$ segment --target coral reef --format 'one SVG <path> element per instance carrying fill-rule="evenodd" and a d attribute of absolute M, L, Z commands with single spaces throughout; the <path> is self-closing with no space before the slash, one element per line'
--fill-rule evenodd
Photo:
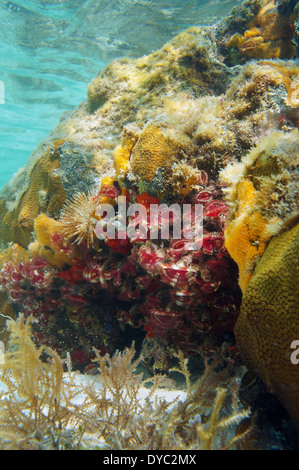
<path fill-rule="evenodd" d="M 155 126 L 149 126 L 140 135 L 132 151 L 130 159 L 130 165 L 133 172 L 138 178 L 151 182 L 152 181 L 157 170 L 163 168 L 167 165 L 170 165 L 170 150 L 166 143 L 163 135 L 159 128 Z"/>
<path fill-rule="evenodd" d="M 260 339 L 254 332 L 262 322 L 253 300 L 256 294 L 267 311 L 272 312 L 271 283 L 259 295 L 259 273 L 271 271 L 268 253 L 285 238 L 285 253 L 293 243 L 289 238 L 298 209 L 298 133 L 299 113 L 297 93 L 299 70 L 296 62 L 288 59 L 294 55 L 292 25 L 294 21 L 294 2 L 251 0 L 236 7 L 228 17 L 212 27 L 193 27 L 177 36 L 159 50 L 135 60 L 123 59 L 114 61 L 91 82 L 87 91 L 87 100 L 65 116 L 47 139 L 34 151 L 27 164 L 0 192 L 0 239 L 3 251 L 0 255 L 0 302 L 3 315 L 12 317 L 33 315 L 38 321 L 32 325 L 33 341 L 64 356 L 69 353 L 74 368 L 86 373 L 94 371 L 95 347 L 101 357 L 124 349 L 136 340 L 136 350 L 144 354 L 144 363 L 148 370 L 168 371 L 180 350 L 196 364 L 204 356 L 211 358 L 221 353 L 228 365 L 238 368 L 241 361 L 240 347 L 245 363 L 256 371 L 255 357 L 264 356 L 269 343 L 282 331 L 281 318 Z M 292 399 L 281 391 L 286 379 L 269 371 L 267 364 L 257 371 L 295 417 Z M 215 414 L 211 415 L 211 432 L 220 429 L 218 410 L 224 403 L 225 394 L 221 388 L 215 398 Z M 207 447 L 213 447 L 207 426 L 197 423 L 194 431 Z M 250 356 L 246 347 L 247 311 L 252 332 Z M 279 256 L 275 262 L 276 273 L 286 268 Z M 195 212 L 199 206 L 202 210 L 202 233 Z M 273 356 L 278 371 L 284 370 L 284 363 Z M 292 298 L 291 284 L 286 284 L 284 296 Z M 122 435 L 119 445 L 128 446 L 127 436 Z M 288 328 L 297 321 L 290 315 Z M 237 322 L 237 345 L 233 334 Z M 152 207 L 158 210 L 157 219 L 152 212 Z M 279 275 L 272 285 L 281 283 Z"/>
<path fill-rule="evenodd" d="M 127 218 L 128 233 L 125 238 L 99 240 L 90 247 L 85 239 L 76 237 L 77 232 L 73 229 L 73 237 L 69 240 L 62 235 L 67 228 L 65 210 L 61 215 L 62 222 L 40 215 L 35 222 L 37 241 L 29 246 L 27 255 L 29 261 L 9 259 L 1 268 L 1 287 L 7 292 L 9 301 L 27 315 L 33 312 L 39 318 L 38 309 L 43 307 L 43 315 L 56 309 L 62 317 L 51 316 L 51 324 L 66 318 L 76 325 L 83 317 L 96 319 L 98 325 L 92 333 L 96 342 L 96 329 L 99 329 L 99 340 L 102 347 L 113 344 L 109 331 L 106 314 L 98 314 L 104 293 L 108 300 L 111 294 L 118 303 L 114 321 L 118 321 L 122 328 L 129 326 L 141 331 L 149 337 L 159 340 L 166 350 L 172 347 L 180 348 L 189 354 L 202 350 L 214 354 L 217 343 L 225 332 L 232 331 L 237 317 L 240 297 L 235 278 L 230 279 L 229 275 L 235 268 L 224 247 L 224 224 L 228 207 L 220 200 L 221 190 L 209 183 L 206 174 L 201 173 L 202 181 L 206 184 L 205 189 L 192 193 L 189 199 L 190 210 L 199 202 L 203 208 L 203 239 L 196 249 L 192 249 L 192 240 L 173 238 L 170 233 L 168 241 L 160 235 L 170 214 L 161 209 L 156 224 L 147 212 L 144 236 L 135 231 L 136 215 Z M 37 336 L 47 342 L 47 331 L 50 327 L 46 320 L 36 325 Z M 92 356 L 92 345 L 84 342 L 85 359 L 81 364 L 87 366 Z M 130 192 L 131 202 L 135 196 L 140 204 L 154 201 L 146 193 L 140 196 Z M 89 233 L 97 233 L 96 218 L 89 228 Z M 157 240 L 150 240 L 150 230 L 157 230 Z M 52 337 L 48 336 L 52 348 L 56 343 Z M 194 230 L 195 216 L 190 213 L 193 220 L 192 233 Z M 90 321 L 84 321 L 83 328 L 88 327 Z M 114 327 L 116 338 L 121 332 Z M 170 227 L 171 231 L 176 221 L 171 220 Z M 160 368 L 165 368 L 171 356 L 166 361 Z M 214 339 L 206 333 L 214 331 Z M 81 228 L 82 218 L 75 227 Z M 70 333 L 70 325 L 64 334 Z M 12 277 L 12 270 L 18 273 Z M 75 366 L 78 361 L 72 357 Z"/>
<path fill-rule="evenodd" d="M 294 227 L 272 238 L 263 256 L 257 265 L 251 280 L 245 291 L 242 302 L 241 313 L 235 329 L 237 340 L 240 346 L 245 363 L 262 377 L 270 390 L 276 394 L 292 417 L 297 426 L 299 425 L 298 403 L 299 393 L 299 370 L 297 365 L 291 362 L 291 342 L 299 337 L 299 320 L 298 297 L 299 273 L 299 223 Z"/>
<path fill-rule="evenodd" d="M 56 238 L 62 238 L 64 234 L 65 225 L 61 222 L 54 220 L 43 214 L 41 214 L 35 219 L 34 226 L 37 242 L 29 245 L 29 251 L 33 257 L 37 254 L 46 260 L 52 265 L 59 268 L 72 263 L 66 252 L 57 247 L 56 239 L 52 237 L 55 233 Z"/>
<path fill-rule="evenodd" d="M 271 0 L 267 0 L 263 2 L 245 2 L 245 5 L 236 9 L 235 22 L 228 23 L 227 28 L 223 30 L 223 25 L 218 33 L 218 38 L 220 42 L 220 47 L 225 55 L 225 61 L 231 65 L 235 65 L 236 63 L 245 59 L 273 59 L 277 58 L 290 59 L 296 56 L 296 44 L 293 42 L 295 29 L 294 24 L 296 16 L 294 9 L 296 2 L 288 2 Z M 236 18 L 243 13 L 245 15 L 240 22 L 236 22 Z M 228 35 L 233 28 L 237 31 L 231 36 Z M 220 32 L 227 33 L 220 38 Z"/>
<path fill-rule="evenodd" d="M 241 162 L 229 166 L 222 171 L 222 179 L 229 185 L 227 189 L 232 206 L 225 233 L 225 243 L 229 252 L 238 265 L 239 269 L 239 283 L 244 293 L 257 264 L 261 258 L 271 237 L 279 232 L 285 221 L 293 216 L 298 210 L 299 191 L 298 168 L 299 162 L 298 155 L 299 147 L 298 130 L 296 129 L 289 133 L 274 132 L 260 141 L 259 145 L 254 148 Z"/>

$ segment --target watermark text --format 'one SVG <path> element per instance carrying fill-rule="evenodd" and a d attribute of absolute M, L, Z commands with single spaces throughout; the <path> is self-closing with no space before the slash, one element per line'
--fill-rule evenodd
<path fill-rule="evenodd" d="M 126 196 L 119 196 L 117 203 L 117 214 L 114 206 L 109 204 L 100 204 L 95 211 L 95 215 L 100 219 L 96 225 L 95 229 L 95 233 L 98 239 L 103 240 L 108 239 L 112 240 L 116 239 L 123 240 L 128 238 L 132 241 L 137 240 L 157 240 L 182 239 L 190 242 L 188 250 L 198 250 L 202 247 L 203 231 L 203 208 L 201 204 L 186 204 L 180 205 L 175 203 L 169 206 L 166 204 L 150 204 L 148 208 L 142 204 L 138 203 L 127 205 Z"/>
<path fill-rule="evenodd" d="M 296 365 L 299 364 L 299 340 L 293 340 L 290 346 L 292 350 L 293 348 L 294 350 L 291 354 L 290 359 L 292 363 L 292 364 Z"/>

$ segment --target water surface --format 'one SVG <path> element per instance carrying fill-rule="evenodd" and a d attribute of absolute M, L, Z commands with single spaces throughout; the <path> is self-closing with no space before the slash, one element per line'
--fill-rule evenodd
<path fill-rule="evenodd" d="M 0 0 L 0 78 L 5 88 L 5 103 L 0 105 L 0 188 L 24 164 L 35 147 L 57 124 L 61 115 L 66 111 L 72 109 L 85 99 L 87 86 L 90 80 L 111 61 L 124 56 L 134 58 L 147 54 L 159 48 L 174 36 L 188 27 L 194 25 L 213 24 L 226 14 L 241 1 L 200 0 L 21 0 L 16 3 Z"/>

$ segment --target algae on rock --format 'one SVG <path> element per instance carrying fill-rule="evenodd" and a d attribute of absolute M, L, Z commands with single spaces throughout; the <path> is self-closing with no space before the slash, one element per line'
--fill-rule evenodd
<path fill-rule="evenodd" d="M 247 309 L 247 290 L 253 286 L 253 298 L 259 287 L 254 281 L 260 269 L 269 270 L 267 253 L 276 239 L 271 240 L 296 213 L 298 193 L 297 165 L 299 108 L 293 89 L 299 78 L 297 62 L 288 59 L 294 55 L 293 37 L 268 37 L 266 33 L 276 31 L 277 24 L 285 24 L 287 31 L 292 30 L 294 2 L 252 0 L 235 9 L 229 17 L 213 27 L 192 27 L 177 36 L 158 51 L 136 60 L 123 59 L 114 61 L 89 84 L 86 101 L 63 119 L 46 140 L 34 151 L 27 164 L 0 192 L 0 238 L 4 251 L 5 269 L 1 266 L 1 283 L 9 294 L 0 298 L 3 313 L 18 312 L 22 301 L 27 314 L 31 310 L 42 315 L 41 328 L 37 333 L 40 342 L 49 341 L 63 349 L 71 347 L 81 366 L 92 359 L 91 351 L 95 340 L 104 349 L 124 346 L 126 339 L 122 329 L 128 325 L 135 332 L 145 316 L 138 303 L 147 286 L 151 294 L 162 276 L 152 272 L 140 272 L 136 282 L 136 268 L 130 257 L 132 245 L 114 247 L 118 241 L 100 247 L 94 242 L 92 212 L 83 221 L 73 218 L 73 233 L 64 231 L 71 246 L 64 245 L 62 225 L 66 210 L 79 193 L 88 205 L 96 198 L 127 194 L 139 201 L 182 202 L 196 196 L 197 189 L 202 189 L 201 197 L 215 197 L 218 224 L 226 218 L 225 189 L 219 178 L 220 171 L 229 187 L 232 205 L 226 233 L 228 250 L 239 265 L 244 295 L 242 311 Z M 219 319 L 219 308 L 232 314 L 230 326 L 236 318 L 239 292 L 233 262 L 223 247 L 219 248 L 218 258 L 226 256 L 230 269 L 224 293 L 201 261 L 197 260 L 197 280 L 219 293 L 221 302 L 213 312 L 215 325 Z M 166 320 L 181 319 L 183 314 L 170 311 L 173 306 L 190 314 L 189 294 L 184 283 L 175 290 L 176 275 L 166 288 L 163 284 L 160 294 L 162 301 L 169 293 L 170 302 L 164 318 L 150 295 L 150 307 Z M 197 291 L 200 308 L 185 321 L 200 330 L 200 338 L 207 337 L 206 351 L 212 350 L 219 337 L 212 337 L 205 331 L 207 310 L 213 303 L 209 292 Z M 41 308 L 41 291 L 53 296 L 45 307 L 52 306 L 44 317 Z M 46 281 L 49 269 L 55 280 L 49 292 Z M 235 296 L 232 311 L 224 308 L 225 301 Z M 215 220 L 208 220 L 207 232 L 216 232 Z M 23 262 L 14 263 L 14 252 L 24 253 Z M 182 328 L 185 342 L 189 348 L 190 330 Z M 280 383 L 272 386 L 284 404 Z M 264 301 L 269 309 L 273 308 L 266 291 Z M 246 359 L 246 346 L 240 338 L 241 351 Z M 211 265 L 218 269 L 220 259 L 213 259 Z M 266 13 L 271 12 L 269 25 L 264 22 Z M 277 50 L 282 43 L 275 41 L 285 41 L 286 49 Z M 223 396 L 219 391 L 216 401 L 221 404 Z M 195 285 L 194 266 L 191 266 L 192 281 Z M 219 329 L 222 333 L 227 324 L 220 322 Z M 170 271 L 178 273 L 178 266 L 170 266 Z M 119 298 L 114 298 L 114 288 L 118 289 Z M 153 332 L 148 325 L 147 340 Z M 234 33 L 239 35 L 230 43 Z"/>

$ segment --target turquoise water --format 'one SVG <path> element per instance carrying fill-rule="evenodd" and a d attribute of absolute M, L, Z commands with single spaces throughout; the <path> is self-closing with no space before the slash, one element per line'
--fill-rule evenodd
<path fill-rule="evenodd" d="M 160 47 L 175 35 L 192 25 L 213 23 L 229 12 L 239 1 L 203 0 L 74 0 L 21 0 L 16 3 L 0 0 L 0 104 L 0 124 L 0 160 L 1 164 L 0 187 L 11 178 L 18 169 L 24 165 L 37 144 L 55 127 L 63 113 L 74 108 L 85 99 L 87 86 L 90 80 L 111 61 L 124 56 L 134 58 L 147 54 Z M 1 86 L 5 96 L 2 101 Z"/>

